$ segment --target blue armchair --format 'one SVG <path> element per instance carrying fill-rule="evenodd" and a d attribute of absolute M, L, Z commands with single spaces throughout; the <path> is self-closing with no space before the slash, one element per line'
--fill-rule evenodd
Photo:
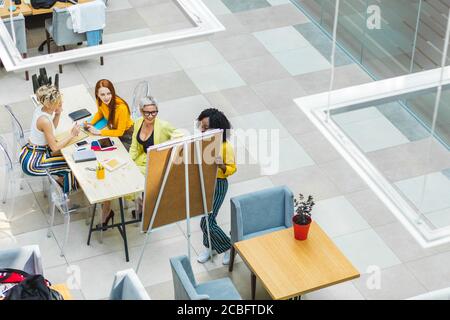
<path fill-rule="evenodd" d="M 150 298 L 138 277 L 133 269 L 128 269 L 126 270 L 117 272 L 115 276 L 113 286 L 111 290 L 110 296 L 110 300 L 150 300 Z"/>
<path fill-rule="evenodd" d="M 23 58 L 27 58 L 27 41 L 26 34 L 25 19 L 21 12 L 20 14 L 14 17 L 13 18 L 14 31 L 16 39 L 16 47 L 19 52 Z M 11 22 L 9 18 L 3 20 L 6 27 L 12 38 L 12 33 Z M 26 70 L 25 75 L 27 82 L 29 79 L 29 72 Z"/>
<path fill-rule="evenodd" d="M 201 284 L 197 284 L 194 276 L 190 262 L 187 256 L 178 256 L 180 257 L 171 258 L 170 261 L 173 277 L 175 300 L 240 300 L 242 299 L 229 277 L 206 282 Z"/>
<path fill-rule="evenodd" d="M 30 274 L 39 274 L 43 275 L 43 271 L 41 254 L 38 245 L 31 245 L 18 248 L 4 250 L 0 250 L 0 268 L 9 268 L 18 269 L 26 272 Z"/>
<path fill-rule="evenodd" d="M 292 226 L 292 217 L 294 212 L 293 195 L 292 191 L 287 186 L 280 186 L 238 196 L 230 199 L 231 205 L 231 240 L 232 244 L 244 240 L 283 229 L 288 228 Z M 229 271 L 232 272 L 236 252 L 234 246 L 231 247 Z"/>

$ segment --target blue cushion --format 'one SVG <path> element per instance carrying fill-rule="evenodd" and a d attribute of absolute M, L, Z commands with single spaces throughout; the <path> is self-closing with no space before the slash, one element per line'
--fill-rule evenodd
<path fill-rule="evenodd" d="M 259 236 L 270 233 L 277 231 L 286 229 L 286 227 L 284 226 L 280 227 L 276 227 L 261 231 L 245 235 L 244 236 L 244 240 L 245 240 Z"/>
<path fill-rule="evenodd" d="M 209 296 L 211 300 L 240 300 L 242 299 L 240 295 L 234 286 L 230 278 L 224 278 L 215 280 L 200 284 L 196 288 L 197 294 L 204 294 Z"/>

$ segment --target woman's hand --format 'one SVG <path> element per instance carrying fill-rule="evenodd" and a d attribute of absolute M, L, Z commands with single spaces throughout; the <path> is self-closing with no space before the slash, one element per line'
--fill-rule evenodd
<path fill-rule="evenodd" d="M 80 126 L 77 124 L 76 124 L 72 127 L 71 131 L 71 135 L 74 137 L 78 136 L 78 135 L 80 132 Z"/>
<path fill-rule="evenodd" d="M 63 110 L 62 105 L 61 103 L 60 106 L 56 108 L 54 113 L 56 117 L 57 116 L 61 115 L 61 114 Z"/>
<path fill-rule="evenodd" d="M 91 125 L 92 126 L 88 127 L 88 130 L 91 134 L 95 135 L 99 135 L 101 134 L 100 130 L 97 129 Z"/>
<path fill-rule="evenodd" d="M 217 158 L 216 156 L 215 162 L 222 171 L 224 172 L 226 171 L 226 167 L 222 158 L 223 157 L 218 156 Z"/>
<path fill-rule="evenodd" d="M 88 130 L 93 127 L 93 125 L 89 123 L 86 121 L 85 120 L 84 124 L 83 124 L 85 129 Z"/>

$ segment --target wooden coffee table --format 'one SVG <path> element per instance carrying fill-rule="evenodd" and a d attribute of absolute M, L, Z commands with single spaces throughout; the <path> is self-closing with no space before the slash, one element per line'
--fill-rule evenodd
<path fill-rule="evenodd" d="M 304 294 L 323 288 L 357 278 L 361 275 L 318 225 L 313 221 L 307 240 L 301 241 L 295 239 L 292 228 L 279 231 L 235 243 L 236 250 L 252 272 L 251 280 L 252 286 L 252 299 L 255 299 L 256 278 L 258 278 L 274 300 L 297 298 Z"/>

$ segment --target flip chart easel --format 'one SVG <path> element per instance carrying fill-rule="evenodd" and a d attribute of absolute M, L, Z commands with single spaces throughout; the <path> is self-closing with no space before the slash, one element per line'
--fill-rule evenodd
<path fill-rule="evenodd" d="M 211 242 L 208 215 L 212 210 L 217 172 L 216 157 L 220 155 L 222 140 L 222 130 L 212 130 L 204 133 L 150 147 L 147 156 L 147 170 L 143 203 L 143 216 L 141 226 L 141 230 L 146 233 L 144 244 L 136 269 L 136 273 L 140 266 L 148 240 L 154 228 L 174 223 L 186 219 L 187 227 L 188 256 L 191 257 L 191 243 L 190 218 L 203 215 L 206 220 L 210 255 L 212 259 Z"/>

